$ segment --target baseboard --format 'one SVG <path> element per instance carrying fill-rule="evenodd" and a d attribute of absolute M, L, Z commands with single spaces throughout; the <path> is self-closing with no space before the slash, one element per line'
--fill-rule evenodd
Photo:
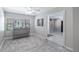
<path fill-rule="evenodd" d="M 68 52 L 73 52 L 73 49 L 69 47 L 65 46 L 63 47 L 66 48 L 68 50 L 70 51 Z"/>

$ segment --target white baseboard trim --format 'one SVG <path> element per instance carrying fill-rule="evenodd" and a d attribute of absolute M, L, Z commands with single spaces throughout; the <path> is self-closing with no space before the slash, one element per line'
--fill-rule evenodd
<path fill-rule="evenodd" d="M 64 48 L 65 48 L 71 52 L 73 52 L 73 49 L 67 46 L 64 46 Z"/>

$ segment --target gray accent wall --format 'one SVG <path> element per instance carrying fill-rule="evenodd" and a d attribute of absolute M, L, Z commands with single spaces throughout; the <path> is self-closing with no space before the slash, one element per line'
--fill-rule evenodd
<path fill-rule="evenodd" d="M 74 7 L 73 10 L 73 40 L 74 38 L 73 42 L 74 40 L 73 45 L 74 43 L 73 47 L 75 52 L 79 52 L 79 7 Z"/>
<path fill-rule="evenodd" d="M 79 52 L 79 7 L 68 7 L 67 9 L 66 7 L 65 16 L 65 37 L 66 47 L 73 51 L 78 52 Z"/>

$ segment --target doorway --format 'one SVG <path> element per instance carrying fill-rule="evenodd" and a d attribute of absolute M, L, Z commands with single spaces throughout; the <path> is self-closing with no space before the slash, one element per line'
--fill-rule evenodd
<path fill-rule="evenodd" d="M 53 17 L 55 16 L 49 16 L 49 35 L 50 33 L 49 40 L 50 40 L 62 46 L 64 46 L 65 42 L 64 43 L 65 38 L 64 40 L 63 29 L 63 16 L 59 16 Z"/>

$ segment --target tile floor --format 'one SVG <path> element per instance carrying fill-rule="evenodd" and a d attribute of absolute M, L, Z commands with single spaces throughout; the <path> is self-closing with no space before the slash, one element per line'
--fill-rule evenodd
<path fill-rule="evenodd" d="M 50 41 L 51 40 L 47 40 L 41 39 L 35 36 L 31 36 L 29 37 L 17 39 L 11 39 L 5 40 L 4 44 L 3 45 L 1 50 L 0 51 L 3 52 L 67 52 L 69 51 L 55 43 Z"/>
<path fill-rule="evenodd" d="M 63 42 L 65 42 L 63 33 L 51 33 L 51 36 L 48 37 L 48 41 L 49 40 L 58 44 L 62 46 L 64 46 L 65 43 Z"/>

